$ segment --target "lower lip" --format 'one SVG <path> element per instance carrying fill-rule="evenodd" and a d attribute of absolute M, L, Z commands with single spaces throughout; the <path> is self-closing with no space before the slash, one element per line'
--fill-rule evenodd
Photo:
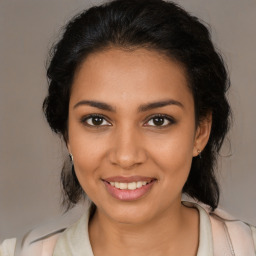
<path fill-rule="evenodd" d="M 122 190 L 115 187 L 109 184 L 108 182 L 104 181 L 103 181 L 107 190 L 110 194 L 112 196 L 117 199 L 124 201 L 131 201 L 136 200 L 140 198 L 150 191 L 156 180 L 154 180 L 152 181 L 146 185 L 145 185 L 140 188 L 134 189 L 136 190 L 122 189 Z"/>

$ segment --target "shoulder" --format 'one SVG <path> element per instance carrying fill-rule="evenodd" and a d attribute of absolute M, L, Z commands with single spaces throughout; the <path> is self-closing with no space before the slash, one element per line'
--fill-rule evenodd
<path fill-rule="evenodd" d="M 17 254 L 19 251 L 18 255 L 23 256 L 29 256 L 40 255 L 48 256 L 52 255 L 54 248 L 59 236 L 66 228 L 63 227 L 63 228 L 55 230 L 55 231 L 42 235 L 37 235 L 35 236 L 34 232 L 29 233 L 21 242 L 19 245 L 17 242 L 16 248 Z"/>
<path fill-rule="evenodd" d="M 16 238 L 4 240 L 0 247 L 0 256 L 52 256 L 53 251 L 58 239 L 62 233 L 81 217 L 83 213 L 84 209 L 79 207 L 72 210 L 66 214 L 57 217 L 52 219 L 28 232 L 28 233 L 21 238 Z"/>
<path fill-rule="evenodd" d="M 202 209 L 206 212 L 210 221 L 211 225 L 212 238 L 213 242 L 214 255 L 240 255 L 255 256 L 256 248 L 256 227 L 236 218 L 228 213 L 222 209 L 218 208 L 213 211 L 211 211 L 210 207 L 201 203 L 196 202 L 192 202 L 192 205 Z"/>
<path fill-rule="evenodd" d="M 13 256 L 15 252 L 16 241 L 17 239 L 15 238 L 11 238 L 13 239 L 7 239 L 3 241 L 0 245 L 0 256 Z"/>
<path fill-rule="evenodd" d="M 256 247 L 256 229 L 254 226 L 247 223 L 234 217 L 223 210 L 218 208 L 213 212 L 209 212 L 210 219 L 212 224 L 212 228 L 215 251 L 219 251 L 223 253 L 223 248 L 228 251 L 228 250 L 234 253 L 234 255 L 255 255 Z"/>

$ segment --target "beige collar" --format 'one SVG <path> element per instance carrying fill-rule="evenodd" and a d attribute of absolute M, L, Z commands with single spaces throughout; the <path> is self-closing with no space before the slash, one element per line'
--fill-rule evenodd
<path fill-rule="evenodd" d="M 72 255 L 81 256 L 93 256 L 91 245 L 89 239 L 88 228 L 89 216 L 88 211 L 80 218 L 80 220 L 73 225 L 62 233 L 59 238 L 56 244 L 54 251 L 53 256 L 68 256 Z M 197 256 L 213 256 L 213 244 L 212 231 L 211 224 L 209 216 L 207 212 L 203 207 L 196 203 L 183 201 L 183 204 L 189 207 L 194 207 L 198 209 L 200 218 L 200 225 L 199 246 Z"/>
<path fill-rule="evenodd" d="M 205 208 L 204 208 L 200 205 L 194 202 L 182 201 L 182 202 L 185 206 L 197 208 L 199 212 L 200 225 L 199 230 L 199 246 L 197 254 L 197 256 L 205 256 L 205 255 L 209 256 L 213 256 L 213 241 L 212 228 L 210 218 L 208 213 Z"/>

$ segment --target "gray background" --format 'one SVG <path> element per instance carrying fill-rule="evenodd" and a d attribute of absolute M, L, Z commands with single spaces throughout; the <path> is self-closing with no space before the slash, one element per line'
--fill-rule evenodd
<path fill-rule="evenodd" d="M 41 109 L 42 102 L 46 92 L 45 65 L 48 51 L 53 43 L 58 37 L 60 28 L 77 12 L 87 7 L 103 1 L 69 0 L 0 0 L 0 148 L 0 240 L 8 237 L 19 236 L 37 224 L 46 222 L 50 219 L 58 217 L 61 213 L 59 176 L 65 151 L 64 145 L 57 136 L 53 135 L 45 122 Z M 222 52 L 229 67 L 232 85 L 229 97 L 234 112 L 234 125 L 229 135 L 230 145 L 227 141 L 221 155 L 233 154 L 229 157 L 222 157 L 219 162 L 219 169 L 218 174 L 221 185 L 221 201 L 220 205 L 234 215 L 256 225 L 256 174 L 255 170 L 256 164 L 256 110 L 256 88 L 255 84 L 256 78 L 256 35 L 255 31 L 256 19 L 256 0 L 181 0 L 176 2 L 211 25 L 213 39 L 218 49 Z"/>

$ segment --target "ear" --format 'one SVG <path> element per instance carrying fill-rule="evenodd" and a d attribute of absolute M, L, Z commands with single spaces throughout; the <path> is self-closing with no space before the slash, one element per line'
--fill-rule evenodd
<path fill-rule="evenodd" d="M 68 133 L 67 130 L 63 136 L 63 139 L 67 148 L 67 149 L 70 155 L 71 153 L 71 149 L 68 137 Z"/>
<path fill-rule="evenodd" d="M 194 141 L 193 156 L 197 156 L 205 147 L 206 146 L 209 139 L 211 130 L 212 122 L 212 114 L 210 111 L 204 119 L 200 120 L 200 121 L 196 130 L 195 139 Z"/>
<path fill-rule="evenodd" d="M 66 143 L 66 144 L 69 154 L 73 154 L 71 152 L 71 148 L 69 142 Z"/>
<path fill-rule="evenodd" d="M 66 146 L 69 154 L 72 155 L 72 152 L 71 147 L 68 139 L 66 142 Z"/>

